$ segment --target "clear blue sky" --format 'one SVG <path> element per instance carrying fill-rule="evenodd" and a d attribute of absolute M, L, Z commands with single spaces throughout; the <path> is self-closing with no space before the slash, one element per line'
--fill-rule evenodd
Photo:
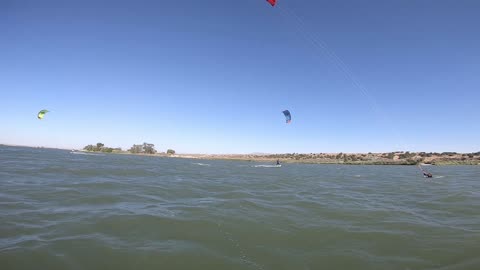
<path fill-rule="evenodd" d="M 274 9 L 263 0 L 229 1 L 225 0 L 113 1 L 42 1 L 2 0 L 0 4 L 0 94 L 1 103 L 0 143 L 69 148 L 80 148 L 87 144 L 102 142 L 109 146 L 126 148 L 135 143 L 151 142 L 161 151 L 171 148 L 184 153 L 315 152 L 368 152 L 401 150 L 420 151 L 452 151 L 467 152 L 480 150 L 480 15 L 480 0 L 412 1 L 375 0 L 369 1 L 304 1 L 280 0 Z M 336 66 L 335 59 L 318 47 L 322 42 L 343 61 L 348 71 L 343 71 Z M 36 119 L 36 114 L 41 108 L 51 111 L 42 122 Z M 292 112 L 292 123 L 287 125 L 281 112 L 286 108 Z M 368 97 L 362 93 L 361 87 L 366 89 Z M 361 85 L 352 83 L 351 77 Z"/>

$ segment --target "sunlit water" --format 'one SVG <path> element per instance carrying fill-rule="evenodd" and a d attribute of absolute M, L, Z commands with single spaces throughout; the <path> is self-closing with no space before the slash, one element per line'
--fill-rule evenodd
<path fill-rule="evenodd" d="M 260 163 L 180 159 L 118 155 L 91 155 L 73 154 L 68 151 L 10 147 L 0 147 L 0 269 L 280 269 L 471 269 L 480 270 L 480 167 L 468 166 L 428 167 L 437 178 L 429 179 L 422 178 L 417 168 L 410 166 L 352 166 L 285 164 L 279 168 Z"/>

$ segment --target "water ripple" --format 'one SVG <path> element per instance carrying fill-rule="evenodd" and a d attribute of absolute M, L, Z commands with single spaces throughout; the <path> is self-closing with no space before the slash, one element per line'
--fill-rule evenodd
<path fill-rule="evenodd" d="M 406 166 L 350 166 L 286 164 L 281 168 L 257 168 L 255 163 L 224 161 L 207 161 L 115 155 L 72 155 L 68 151 L 6 147 L 0 147 L 0 264 L 3 269 L 280 269 L 480 269 L 478 254 L 480 247 L 480 168 L 460 166 L 430 168 L 434 173 L 444 177 L 427 181 L 419 176 L 417 169 Z"/>

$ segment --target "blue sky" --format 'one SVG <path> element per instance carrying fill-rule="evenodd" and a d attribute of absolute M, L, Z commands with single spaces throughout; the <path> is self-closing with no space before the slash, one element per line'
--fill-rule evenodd
<path fill-rule="evenodd" d="M 126 148 L 135 143 L 151 142 L 161 151 L 171 148 L 184 153 L 317 152 L 369 152 L 402 150 L 419 151 L 451 151 L 468 152 L 480 150 L 480 75 L 480 31 L 479 1 L 410 1 L 376 0 L 364 2 L 354 1 L 296 1 L 280 0 L 274 9 L 263 0 L 229 1 L 222 0 L 144 1 L 7 1 L 0 1 L 0 97 L 2 104 L 0 143 L 69 148 L 80 148 L 87 144 L 102 142 L 109 146 Z M 51 111 L 42 122 L 36 119 L 36 114 L 41 108 Z M 287 125 L 281 112 L 286 108 L 292 112 L 292 123 Z M 324 49 L 318 44 L 327 44 L 328 50 Z"/>

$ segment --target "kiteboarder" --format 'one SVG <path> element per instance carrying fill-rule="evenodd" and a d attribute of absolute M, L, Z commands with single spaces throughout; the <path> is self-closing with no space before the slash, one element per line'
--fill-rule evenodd
<path fill-rule="evenodd" d="M 418 168 L 422 171 L 424 177 L 427 178 L 431 178 L 434 176 L 429 172 L 428 172 L 425 170 L 419 165 L 418 164 Z"/>
<path fill-rule="evenodd" d="M 423 173 L 424 177 L 428 178 L 432 178 L 434 176 L 432 174 L 424 171 Z"/>
<path fill-rule="evenodd" d="M 277 166 L 280 165 L 279 159 L 277 159 L 276 164 Z"/>

